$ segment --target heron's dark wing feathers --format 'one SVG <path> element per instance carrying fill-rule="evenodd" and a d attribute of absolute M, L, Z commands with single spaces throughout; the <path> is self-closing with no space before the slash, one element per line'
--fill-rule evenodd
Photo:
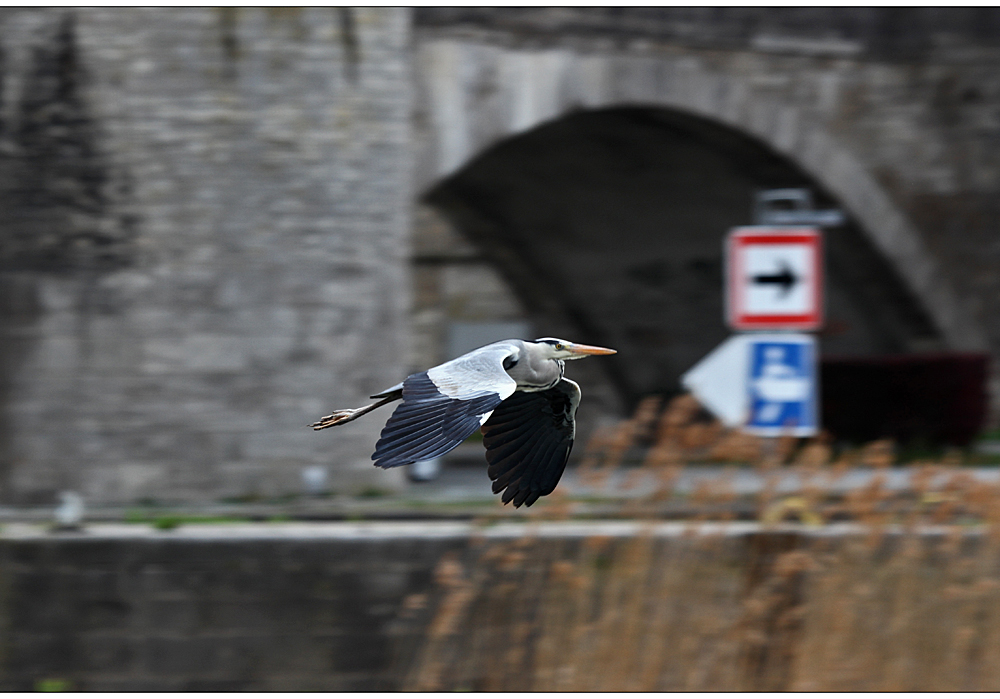
<path fill-rule="evenodd" d="M 499 404 L 482 428 L 488 464 L 488 474 L 493 482 L 493 493 L 503 491 L 502 500 L 505 504 L 512 501 L 516 507 L 533 504 L 538 498 L 553 491 L 565 469 L 575 436 L 575 413 L 580 400 L 579 386 L 574 382 L 564 378 L 551 389 L 535 392 L 517 392 Z"/>
<path fill-rule="evenodd" d="M 491 392 L 464 399 L 452 399 L 441 393 L 424 372 L 408 377 L 403 385 L 403 403 L 397 407 L 383 429 L 372 458 L 377 466 L 388 468 L 430 459 L 450 451 L 480 427 L 482 416 L 495 408 L 503 399 L 499 394 Z"/>
<path fill-rule="evenodd" d="M 498 343 L 468 354 L 427 371 L 411 375 L 403 382 L 401 390 L 403 402 L 397 407 L 383 429 L 372 458 L 377 466 L 388 468 L 430 459 L 444 454 L 457 446 L 480 427 L 485 418 L 514 391 L 516 385 L 503 368 L 503 360 L 517 349 Z"/>

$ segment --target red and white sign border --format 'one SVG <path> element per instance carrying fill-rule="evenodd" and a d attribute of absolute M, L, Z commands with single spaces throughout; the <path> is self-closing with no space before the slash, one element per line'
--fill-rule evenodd
<path fill-rule="evenodd" d="M 727 238 L 726 262 L 727 272 L 726 316 L 729 324 L 734 330 L 818 330 L 823 322 L 823 274 L 822 233 L 818 228 L 795 226 L 745 226 L 732 229 Z M 804 244 L 811 247 L 813 260 L 812 299 L 812 311 L 801 314 L 752 314 L 744 311 L 743 291 L 747 288 L 740 249 L 748 245 L 758 245 L 762 244 Z"/>

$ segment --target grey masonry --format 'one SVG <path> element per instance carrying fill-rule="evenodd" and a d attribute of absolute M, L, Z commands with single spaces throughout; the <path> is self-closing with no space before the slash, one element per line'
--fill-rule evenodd
<path fill-rule="evenodd" d="M 51 501 L 54 490 L 79 489 L 89 500 L 188 499 L 282 494 L 298 490 L 301 469 L 313 464 L 331 468 L 333 483 L 371 483 L 380 476 L 368 459 L 379 425 L 360 422 L 325 440 L 303 427 L 321 414 L 399 381 L 405 338 L 408 203 L 409 15 L 405 10 L 316 8 L 312 9 L 7 10 L 0 17 L 0 45 L 4 54 L 2 260 L 4 355 L 3 497 L 12 501 Z"/>
<path fill-rule="evenodd" d="M 725 333 L 718 304 L 718 240 L 728 223 L 748 223 L 749 203 L 741 189 L 729 204 L 710 199 L 712 217 L 683 230 L 660 200 L 645 217 L 625 194 L 658 202 L 651 187 L 575 188 L 585 174 L 605 166 L 565 160 L 563 175 L 537 183 L 525 157 L 575 135 L 579 116 L 632 108 L 706 124 L 789 163 L 849 214 L 854 235 L 891 274 L 869 274 L 862 285 L 844 277 L 830 294 L 843 308 L 845 333 L 823 341 L 842 352 L 973 350 L 1000 357 L 1000 139 L 1000 16 L 993 8 L 507 8 L 223 8 L 109 9 L 25 8 L 0 12 L 0 500 L 51 503 L 57 490 L 78 489 L 91 501 L 194 500 L 277 496 L 300 491 L 303 468 L 325 467 L 333 490 L 396 487 L 401 474 L 378 472 L 368 461 L 381 421 L 359 420 L 333 434 L 312 434 L 304 426 L 332 408 L 349 406 L 443 356 L 448 323 L 530 323 L 540 332 L 613 345 L 634 361 L 627 371 L 587 377 L 581 425 L 623 409 L 622 383 L 635 393 L 665 388 Z M 580 270 L 616 269 L 621 236 L 554 263 L 557 292 L 525 283 L 530 255 L 606 225 L 634 231 L 650 265 L 585 285 L 573 276 Z M 578 231 L 551 225 L 544 216 L 600 199 L 610 201 L 604 217 L 586 215 Z M 616 113 L 588 125 L 605 140 L 627 136 Z M 664 141 L 649 153 L 677 154 L 677 147 Z M 636 312 L 623 312 L 622 299 L 637 299 Z M 480 185 L 492 209 L 470 194 Z"/>

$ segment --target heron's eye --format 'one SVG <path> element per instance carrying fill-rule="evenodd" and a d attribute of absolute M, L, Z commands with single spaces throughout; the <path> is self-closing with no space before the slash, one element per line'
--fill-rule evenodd
<path fill-rule="evenodd" d="M 563 344 L 559 343 L 558 342 L 555 346 L 555 348 L 557 351 L 565 349 L 565 347 Z"/>

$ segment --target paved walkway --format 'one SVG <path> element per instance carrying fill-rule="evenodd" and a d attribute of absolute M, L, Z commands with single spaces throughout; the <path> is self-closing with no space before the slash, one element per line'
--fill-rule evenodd
<path fill-rule="evenodd" d="M 775 478 L 774 487 L 778 493 L 795 492 L 803 487 L 803 479 L 795 468 L 781 469 L 768 478 L 755 469 L 714 466 L 690 466 L 683 468 L 674 487 L 675 493 L 687 495 L 704 486 L 725 487 L 736 495 L 745 496 L 760 492 L 768 483 L 769 478 Z M 462 501 L 493 497 L 485 470 L 472 467 L 443 468 L 440 476 L 434 481 L 407 484 L 405 497 L 424 499 L 431 502 Z M 643 497 L 653 492 L 658 486 L 651 474 L 643 474 L 631 469 L 618 469 L 601 485 L 584 484 L 575 469 L 567 472 L 558 485 L 569 497 Z M 913 467 L 896 467 L 884 469 L 853 468 L 836 479 L 828 472 L 804 482 L 811 485 L 839 494 L 869 485 L 878 477 L 884 478 L 883 488 L 895 491 L 909 488 L 918 469 Z M 930 481 L 930 488 L 941 488 L 956 474 L 995 484 L 1000 483 L 1000 467 L 965 467 L 943 470 Z"/>
<path fill-rule="evenodd" d="M 445 467 L 437 479 L 425 482 L 408 482 L 400 492 L 367 498 L 344 495 L 330 498 L 301 497 L 291 500 L 237 504 L 215 503 L 187 503 L 140 506 L 102 506 L 86 504 L 86 521 L 121 522 L 138 519 L 153 520 L 173 516 L 184 518 L 185 524 L 200 517 L 239 520 L 425 519 L 423 520 L 491 516 L 528 520 L 539 508 L 501 507 L 499 496 L 493 494 L 485 467 Z M 683 468 L 673 488 L 682 511 L 686 496 L 701 488 L 745 499 L 770 486 L 776 494 L 795 492 L 803 487 L 803 477 L 794 469 L 780 469 L 767 478 L 756 469 L 712 466 L 693 466 Z M 647 497 L 660 487 L 651 474 L 638 469 L 618 469 L 600 483 L 584 482 L 575 470 L 568 471 L 561 480 L 558 491 L 568 497 L 588 501 L 579 513 L 607 517 L 617 512 L 621 501 Z M 909 489 L 918 470 L 909 466 L 885 469 L 855 468 L 837 477 L 828 472 L 804 482 L 832 494 L 839 494 L 869 485 L 877 478 L 883 478 L 883 488 L 894 491 Z M 930 480 L 929 489 L 943 489 L 951 478 L 973 478 L 981 482 L 1000 483 L 1000 468 L 992 467 L 943 469 Z M 0 522 L 53 522 L 56 509 L 54 505 L 33 507 L 0 507 Z M 678 509 L 677 516 L 687 516 Z"/>
<path fill-rule="evenodd" d="M 225 541 L 254 539 L 267 540 L 307 540 L 462 539 L 473 536 L 489 539 L 613 537 L 630 537 L 641 535 L 670 538 L 694 535 L 707 536 L 739 536 L 759 532 L 796 532 L 813 536 L 840 536 L 868 531 L 868 527 L 854 523 L 837 523 L 821 526 L 813 526 L 793 523 L 763 524 L 756 522 L 645 522 L 633 520 L 541 521 L 501 522 L 486 525 L 472 522 L 429 521 L 311 522 L 186 524 L 171 530 L 159 530 L 148 524 L 88 523 L 75 531 L 54 531 L 45 525 L 22 522 L 6 524 L 0 532 L 0 540 L 25 540 L 54 539 L 65 540 L 124 539 Z M 942 534 L 951 530 L 945 525 L 919 526 L 919 533 L 927 535 Z M 964 533 L 981 534 L 982 527 L 963 527 Z M 901 532 L 903 527 L 889 525 L 883 529 L 888 533 Z"/>

